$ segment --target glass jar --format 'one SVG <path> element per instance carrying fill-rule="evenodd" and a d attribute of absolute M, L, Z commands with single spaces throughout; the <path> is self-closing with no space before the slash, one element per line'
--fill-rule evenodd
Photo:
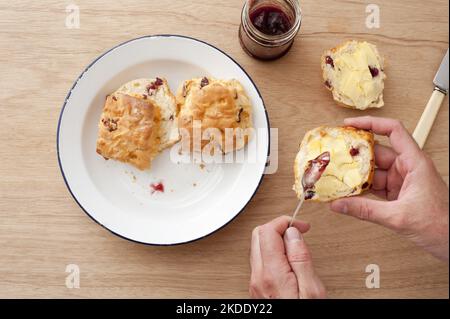
<path fill-rule="evenodd" d="M 281 57 L 289 51 L 300 28 L 302 18 L 299 0 L 246 0 L 242 11 L 239 35 L 240 42 L 242 47 L 249 55 L 258 59 L 267 60 L 273 60 Z"/>

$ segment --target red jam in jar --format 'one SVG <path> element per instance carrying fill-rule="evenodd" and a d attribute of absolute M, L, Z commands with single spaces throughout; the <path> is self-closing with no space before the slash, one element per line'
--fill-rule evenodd
<path fill-rule="evenodd" d="M 289 51 L 300 28 L 301 22 L 301 11 L 299 5 L 298 0 L 247 0 L 242 11 L 241 23 L 239 35 L 241 45 L 246 52 L 253 57 L 264 60 L 271 60 L 279 58 Z"/>
<path fill-rule="evenodd" d="M 250 13 L 250 19 L 253 25 L 261 32 L 267 35 L 273 36 L 280 35 L 284 34 L 291 28 L 292 24 L 288 16 L 280 8 L 273 6 L 263 6 L 256 9 Z"/>

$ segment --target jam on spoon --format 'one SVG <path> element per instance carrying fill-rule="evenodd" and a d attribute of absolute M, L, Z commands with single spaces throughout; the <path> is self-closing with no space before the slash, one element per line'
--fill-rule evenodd
<path fill-rule="evenodd" d="M 309 161 L 302 179 L 303 195 L 300 200 L 294 212 L 292 219 L 290 223 L 290 227 L 292 227 L 293 223 L 305 200 L 308 200 L 314 197 L 315 194 L 314 189 L 315 185 L 320 178 L 330 162 L 330 152 L 324 152 L 315 159 Z"/>
<path fill-rule="evenodd" d="M 304 196 L 306 200 L 311 199 L 315 194 L 313 190 L 315 185 L 320 178 L 330 162 L 330 152 L 324 152 L 315 159 L 308 162 L 308 165 L 303 176 L 302 180 L 302 184 Z"/>

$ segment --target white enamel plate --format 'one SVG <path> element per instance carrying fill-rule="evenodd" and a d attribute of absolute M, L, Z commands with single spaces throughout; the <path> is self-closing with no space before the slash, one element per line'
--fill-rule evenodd
<path fill-rule="evenodd" d="M 205 237 L 226 225 L 242 211 L 255 193 L 262 179 L 269 150 L 269 124 L 263 101 L 255 85 L 247 74 L 234 60 L 218 49 L 206 43 L 187 37 L 164 35 L 138 38 L 119 45 L 99 57 L 80 75 L 66 98 L 60 117 L 57 136 L 58 157 L 61 170 L 67 186 L 77 203 L 92 219 L 118 236 L 141 243 L 159 245 L 171 245 L 185 243 Z M 111 160 L 106 161 L 96 153 L 97 126 L 106 96 L 133 79 L 163 77 L 167 79 L 174 94 L 185 79 L 203 76 L 211 76 L 224 79 L 237 79 L 243 84 L 253 105 L 253 124 L 258 131 L 244 151 L 248 160 L 237 163 L 215 163 L 204 165 L 172 161 L 171 150 L 166 150 L 153 161 L 151 170 L 140 171 L 128 165 Z M 162 182 L 165 191 L 152 193 L 151 184 Z"/>

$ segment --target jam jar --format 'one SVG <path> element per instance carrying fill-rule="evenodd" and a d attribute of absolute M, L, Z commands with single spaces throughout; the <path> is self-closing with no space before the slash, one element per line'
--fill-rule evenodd
<path fill-rule="evenodd" d="M 300 6 L 298 0 L 246 0 L 242 11 L 239 37 L 241 45 L 246 52 L 253 57 L 264 60 L 271 60 L 279 58 L 289 51 L 300 28 L 302 19 Z"/>

